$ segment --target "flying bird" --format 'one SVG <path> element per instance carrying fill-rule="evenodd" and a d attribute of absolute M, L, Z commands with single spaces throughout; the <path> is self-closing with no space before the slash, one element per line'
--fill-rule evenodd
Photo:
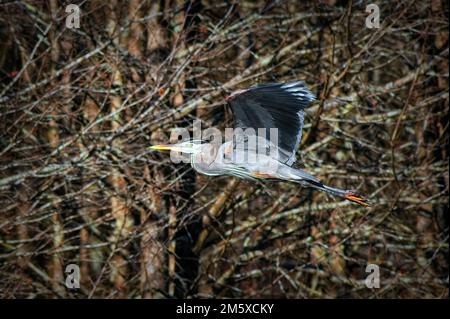
<path fill-rule="evenodd" d="M 233 138 L 223 143 L 212 142 L 203 140 L 191 140 L 169 145 L 156 145 L 149 147 L 154 150 L 167 150 L 190 154 L 191 165 L 197 172 L 211 176 L 228 175 L 251 180 L 295 182 L 305 187 L 311 187 L 327 193 L 333 196 L 351 201 L 363 206 L 369 206 L 368 201 L 354 191 L 335 188 L 326 185 L 306 171 L 292 167 L 296 160 L 296 152 L 301 140 L 304 117 L 304 109 L 308 107 L 315 97 L 305 85 L 303 81 L 293 81 L 285 83 L 271 83 L 259 84 L 246 89 L 236 91 L 227 97 L 226 101 L 230 106 L 234 116 L 235 128 L 235 134 Z M 270 132 L 277 132 L 275 140 L 270 136 Z"/>

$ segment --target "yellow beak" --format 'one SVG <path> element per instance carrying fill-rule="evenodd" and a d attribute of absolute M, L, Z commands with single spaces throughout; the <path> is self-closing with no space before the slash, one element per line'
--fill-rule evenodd
<path fill-rule="evenodd" d="M 150 149 L 162 151 L 160 150 L 175 150 L 175 147 L 171 145 L 154 145 L 149 147 L 151 148 Z"/>
<path fill-rule="evenodd" d="M 155 145 L 148 147 L 153 150 L 164 151 L 172 151 L 184 153 L 188 153 L 190 154 L 194 153 L 194 149 L 192 145 L 187 144 L 175 144 L 171 145 L 164 144 L 160 145 Z"/>

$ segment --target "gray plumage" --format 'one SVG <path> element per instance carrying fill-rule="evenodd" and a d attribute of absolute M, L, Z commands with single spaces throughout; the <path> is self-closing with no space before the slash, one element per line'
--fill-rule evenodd
<path fill-rule="evenodd" d="M 172 145 L 156 145 L 151 148 L 159 150 L 171 150 L 191 154 L 191 165 L 198 172 L 209 176 L 228 175 L 253 180 L 281 180 L 294 182 L 306 187 L 311 187 L 325 192 L 334 196 L 341 197 L 364 206 L 368 206 L 368 202 L 353 191 L 343 190 L 325 185 L 312 175 L 300 169 L 293 168 L 292 164 L 296 161 L 296 152 L 301 140 L 304 118 L 304 111 L 316 97 L 308 90 L 302 80 L 284 83 L 271 83 L 261 84 L 232 93 L 227 100 L 234 114 L 235 126 L 235 136 L 232 140 L 221 143 L 210 143 L 203 141 L 188 141 Z M 270 128 L 277 128 L 278 138 L 274 141 L 270 140 Z M 265 135 L 258 134 L 260 129 L 265 129 Z"/>
<path fill-rule="evenodd" d="M 307 89 L 302 81 L 295 81 L 282 84 L 274 83 L 261 84 L 252 87 L 229 99 L 229 103 L 235 116 L 235 127 L 246 128 L 266 128 L 267 140 L 270 128 L 278 128 L 279 148 L 279 161 L 291 166 L 296 160 L 295 154 L 301 140 L 304 117 L 304 110 L 311 102 L 315 100 L 315 96 Z"/>

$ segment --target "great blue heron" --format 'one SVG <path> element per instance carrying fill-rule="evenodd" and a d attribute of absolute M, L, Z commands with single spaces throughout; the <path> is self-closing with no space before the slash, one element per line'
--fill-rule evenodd
<path fill-rule="evenodd" d="M 234 92 L 226 98 L 233 112 L 235 121 L 235 128 L 245 129 L 247 133 L 241 136 L 224 142 L 214 143 L 198 140 L 192 140 L 170 145 L 153 145 L 150 149 L 159 150 L 170 150 L 190 154 L 191 165 L 198 172 L 210 176 L 227 175 L 254 180 L 281 180 L 294 182 L 306 187 L 311 187 L 348 200 L 364 206 L 369 206 L 367 200 L 352 191 L 329 187 L 310 174 L 300 169 L 291 167 L 296 160 L 295 154 L 301 140 L 304 115 L 304 110 L 311 102 L 315 100 L 315 96 L 308 90 L 302 81 L 284 83 L 271 83 L 261 84 L 242 90 Z M 243 160 L 241 153 L 250 153 L 258 149 L 256 161 Z M 272 127 L 277 129 L 278 139 L 272 144 L 267 133 Z M 266 135 L 254 134 L 261 128 L 266 130 Z M 249 146 L 252 136 L 257 142 L 257 146 Z M 262 144 L 264 150 L 259 152 Z M 267 152 L 270 147 L 272 152 Z"/>

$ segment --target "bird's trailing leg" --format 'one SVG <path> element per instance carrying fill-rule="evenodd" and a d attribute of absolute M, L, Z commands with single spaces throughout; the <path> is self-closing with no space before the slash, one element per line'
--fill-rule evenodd
<path fill-rule="evenodd" d="M 316 177 L 300 169 L 296 169 L 291 167 L 282 166 L 280 171 L 279 171 L 281 178 L 295 182 L 307 187 L 312 187 L 319 190 L 323 191 L 331 195 L 345 199 L 356 203 L 362 206 L 369 206 L 368 201 L 363 197 L 359 195 L 354 191 L 350 190 L 344 190 L 328 186 L 319 181 Z"/>
<path fill-rule="evenodd" d="M 362 206 L 370 206 L 370 205 L 367 199 L 362 197 L 355 192 L 349 191 L 344 197 L 348 200 L 356 203 Z"/>
<path fill-rule="evenodd" d="M 362 206 L 368 206 L 370 205 L 367 199 L 358 194 L 354 191 L 350 190 L 343 190 L 331 187 L 330 187 L 319 182 L 305 180 L 305 182 L 309 184 L 313 187 L 328 193 L 334 196 L 340 197 L 356 203 Z"/>
<path fill-rule="evenodd" d="M 354 191 L 348 190 L 343 190 L 336 188 L 330 187 L 322 183 L 316 179 L 311 175 L 301 170 L 296 170 L 297 174 L 301 175 L 301 178 L 290 179 L 281 177 L 282 176 L 276 176 L 262 172 L 256 171 L 251 172 L 250 175 L 255 178 L 261 180 L 289 180 L 303 185 L 308 187 L 312 187 L 325 192 L 334 196 L 342 198 L 356 203 L 362 206 L 369 206 L 369 202 L 363 197 L 359 195 Z"/>

